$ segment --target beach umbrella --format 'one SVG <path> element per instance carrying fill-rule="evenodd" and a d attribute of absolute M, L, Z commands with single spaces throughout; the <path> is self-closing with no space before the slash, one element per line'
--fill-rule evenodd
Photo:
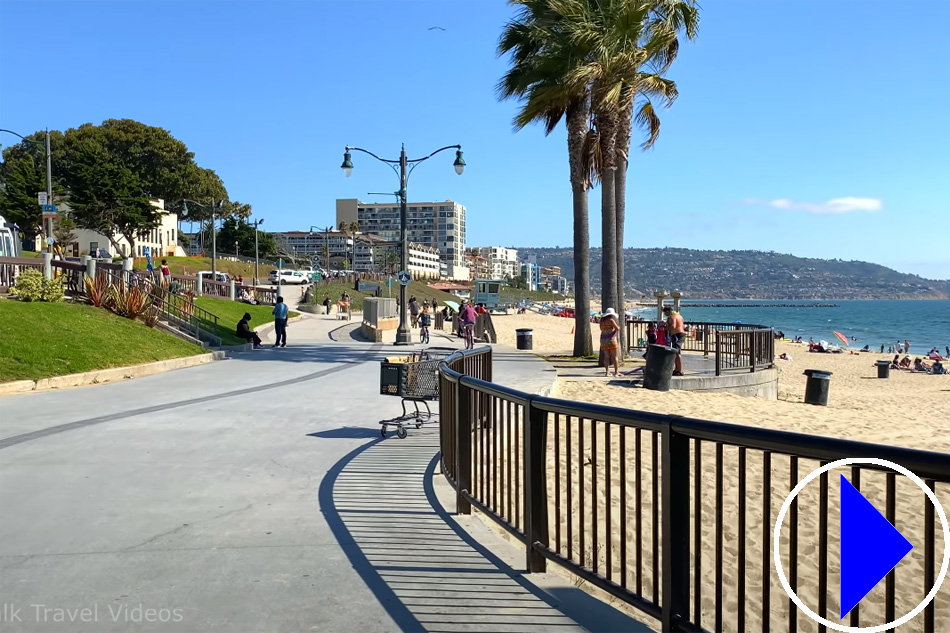
<path fill-rule="evenodd" d="M 443 304 L 449 307 L 455 311 L 459 311 L 460 307 L 459 303 L 456 302 L 451 300 L 445 300 L 447 301 L 443 301 Z"/>
<path fill-rule="evenodd" d="M 833 331 L 834 335 L 843 343 L 847 346 L 848 344 L 849 346 L 849 339 L 843 334 L 837 331 Z"/>

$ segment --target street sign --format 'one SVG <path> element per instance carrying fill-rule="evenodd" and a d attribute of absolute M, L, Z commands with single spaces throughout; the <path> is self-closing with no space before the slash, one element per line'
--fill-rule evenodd
<path fill-rule="evenodd" d="M 38 205 L 46 207 L 48 203 L 47 192 L 37 192 Z"/>
<path fill-rule="evenodd" d="M 397 273 L 396 277 L 400 284 L 404 286 L 408 285 L 411 280 L 411 275 L 406 271 L 404 270 Z"/>
<path fill-rule="evenodd" d="M 281 269 L 284 267 L 284 260 L 282 259 L 278 259 L 276 263 L 278 268 Z"/>
<path fill-rule="evenodd" d="M 42 207 L 42 213 L 44 219 L 56 218 L 57 214 L 57 210 L 55 205 L 45 204 Z"/>
<path fill-rule="evenodd" d="M 46 241 L 47 245 L 52 246 L 54 243 L 54 238 L 50 237 L 46 239 Z"/>

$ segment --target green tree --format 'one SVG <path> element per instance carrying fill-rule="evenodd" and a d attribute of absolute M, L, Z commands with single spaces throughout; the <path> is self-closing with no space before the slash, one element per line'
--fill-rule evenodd
<path fill-rule="evenodd" d="M 253 257 L 255 252 L 255 227 L 236 216 L 232 216 L 225 219 L 218 231 L 217 240 L 219 245 L 225 245 L 230 249 L 237 241 L 240 254 L 249 257 Z M 270 233 L 258 232 L 258 253 L 261 258 L 268 258 L 276 252 L 274 237 Z M 210 236 L 206 239 L 210 241 Z"/>
<path fill-rule="evenodd" d="M 19 226 L 28 240 L 44 233 L 41 209 L 38 204 L 36 193 L 46 191 L 45 132 L 37 132 L 26 137 L 28 141 L 21 141 L 3 150 L 0 165 L 0 212 L 7 220 Z M 63 140 L 63 133 L 56 131 L 50 131 L 50 142 L 52 154 L 53 203 L 57 204 L 61 201 L 64 190 L 60 181 L 62 176 L 62 162 L 56 157 L 61 155 Z"/>
<path fill-rule="evenodd" d="M 509 55 L 510 67 L 498 85 L 498 94 L 501 99 L 517 98 L 520 102 L 520 109 L 514 120 L 514 129 L 519 130 L 531 123 L 542 123 L 546 135 L 555 130 L 563 117 L 566 121 L 568 153 L 573 204 L 575 299 L 576 306 L 574 356 L 586 356 L 592 353 L 590 322 L 588 317 L 590 301 L 588 190 L 591 184 L 587 159 L 584 155 L 590 114 L 590 87 L 586 82 L 577 80 L 576 71 L 583 64 L 586 53 L 569 36 L 568 26 L 576 3 L 566 0 L 562 3 L 545 0 L 509 0 L 519 9 L 516 17 L 506 25 L 498 45 L 499 55 Z"/>
<path fill-rule="evenodd" d="M 69 188 L 69 200 L 70 214 L 77 227 L 97 231 L 108 239 L 117 253 L 122 252 L 117 237 L 122 236 L 128 241 L 132 252 L 126 255 L 133 255 L 138 235 L 151 230 L 160 224 L 160 212 L 151 203 L 150 198 L 138 176 L 113 155 L 98 136 L 86 133 L 70 142 L 68 132 L 66 141 L 70 144 L 69 153 L 69 166 L 66 178 Z"/>

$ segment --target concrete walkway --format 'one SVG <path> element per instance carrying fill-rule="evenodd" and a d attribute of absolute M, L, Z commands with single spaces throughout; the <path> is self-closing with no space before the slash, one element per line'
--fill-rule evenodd
<path fill-rule="evenodd" d="M 356 324 L 309 316 L 289 327 L 287 349 L 262 349 L 216 363 L 115 384 L 6 397 L 0 403 L 0 589 L 3 631 L 364 631 L 639 631 L 645 628 L 553 576 L 521 574 L 518 554 L 488 530 L 450 515 L 436 493 L 442 476 L 433 476 L 438 435 L 435 427 L 412 431 L 407 439 L 380 438 L 378 420 L 399 414 L 399 399 L 379 395 L 379 359 L 394 350 L 357 341 Z M 498 349 L 496 380 L 526 390 L 542 389 L 548 377 L 537 377 L 545 365 L 529 355 Z"/>

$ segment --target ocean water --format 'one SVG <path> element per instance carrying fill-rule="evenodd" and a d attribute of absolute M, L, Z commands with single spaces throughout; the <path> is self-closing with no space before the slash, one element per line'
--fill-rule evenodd
<path fill-rule="evenodd" d="M 950 300 L 936 300 L 824 301 L 819 302 L 838 306 L 831 308 L 801 307 L 741 307 L 750 304 L 806 304 L 810 302 L 782 301 L 711 301 L 695 301 L 695 303 L 726 304 L 730 307 L 710 308 L 691 308 L 690 302 L 684 301 L 681 308 L 685 320 L 732 323 L 738 321 L 749 324 L 763 324 L 784 332 L 789 339 L 800 335 L 807 341 L 811 336 L 816 341 L 823 339 L 831 343 L 839 342 L 832 332 L 838 331 L 849 337 L 857 337 L 850 345 L 855 350 L 868 344 L 877 352 L 883 342 L 886 349 L 897 341 L 909 340 L 911 354 L 924 354 L 936 346 L 944 355 L 946 346 L 950 346 Z"/>

